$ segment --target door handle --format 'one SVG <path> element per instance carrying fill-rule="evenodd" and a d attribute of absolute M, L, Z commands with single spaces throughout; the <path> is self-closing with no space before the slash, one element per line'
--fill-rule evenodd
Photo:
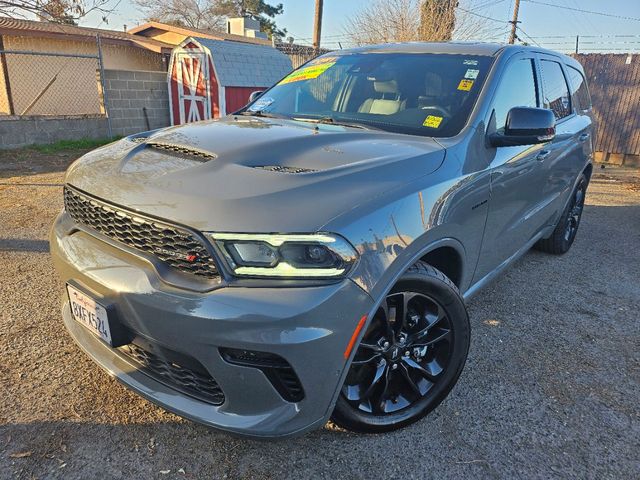
<path fill-rule="evenodd" d="M 584 133 L 579 136 L 579 141 L 582 142 L 583 142 L 590 138 L 590 134 L 588 133 Z"/>
<path fill-rule="evenodd" d="M 538 161 L 543 161 L 547 158 L 548 158 L 551 153 L 551 150 L 542 150 L 537 154 L 536 159 Z"/>

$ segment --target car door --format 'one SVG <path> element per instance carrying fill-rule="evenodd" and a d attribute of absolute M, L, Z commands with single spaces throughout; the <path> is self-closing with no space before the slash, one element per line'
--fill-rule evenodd
<path fill-rule="evenodd" d="M 556 136 L 547 148 L 550 153 L 545 163 L 547 178 L 542 194 L 548 201 L 553 215 L 549 218 L 548 225 L 554 225 L 562 213 L 571 194 L 576 180 L 591 155 L 592 145 L 591 131 L 592 127 L 591 116 L 580 107 L 577 93 L 578 85 L 572 85 L 578 80 L 574 77 L 570 83 L 570 70 L 561 57 L 549 54 L 539 54 L 538 58 L 541 80 L 543 107 L 553 110 L 556 120 Z"/>
<path fill-rule="evenodd" d="M 551 214 L 543 194 L 548 176 L 547 163 L 551 154 L 549 143 L 525 146 L 503 147 L 495 148 L 486 146 L 491 177 L 489 208 L 481 252 L 474 277 L 474 281 L 480 280 L 502 263 L 514 255 L 538 233 L 546 224 Z M 505 67 L 492 100 L 487 130 L 487 135 L 505 127 L 508 111 L 514 107 L 541 107 L 540 82 L 534 53 L 521 53 L 511 58 Z"/>

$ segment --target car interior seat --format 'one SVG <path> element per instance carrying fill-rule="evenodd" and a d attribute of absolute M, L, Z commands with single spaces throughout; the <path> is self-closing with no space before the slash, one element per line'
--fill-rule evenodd
<path fill-rule="evenodd" d="M 406 101 L 402 100 L 399 92 L 397 80 L 388 80 L 386 81 L 374 80 L 373 85 L 376 98 L 369 98 L 365 100 L 359 108 L 358 111 L 362 113 L 389 115 L 396 113 L 404 108 Z"/>

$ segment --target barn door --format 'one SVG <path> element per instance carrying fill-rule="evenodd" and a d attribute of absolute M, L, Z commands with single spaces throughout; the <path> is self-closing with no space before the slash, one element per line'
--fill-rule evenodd
<path fill-rule="evenodd" d="M 177 62 L 178 100 L 181 124 L 203 120 L 211 118 L 211 107 L 209 87 L 210 72 L 208 58 L 205 52 L 199 51 L 177 53 Z"/>

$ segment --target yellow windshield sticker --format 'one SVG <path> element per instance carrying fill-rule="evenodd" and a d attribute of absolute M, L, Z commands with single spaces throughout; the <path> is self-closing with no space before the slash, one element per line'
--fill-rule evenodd
<path fill-rule="evenodd" d="M 472 80 L 464 79 L 462 80 L 461 80 L 457 88 L 458 90 L 465 91 L 470 91 L 474 83 L 474 81 Z"/>
<path fill-rule="evenodd" d="M 328 63 L 335 63 L 338 58 L 339 57 L 333 56 L 328 56 L 326 57 L 319 57 L 311 61 L 310 61 L 308 65 L 318 65 Z"/>
<path fill-rule="evenodd" d="M 335 64 L 335 61 L 329 62 L 322 63 L 315 65 L 311 65 L 300 69 L 293 72 L 282 80 L 279 85 L 305 80 L 311 79 L 315 79 Z"/>
<path fill-rule="evenodd" d="M 443 119 L 443 117 L 431 115 L 428 115 L 423 123 L 423 126 L 433 128 L 438 128 L 440 125 Z"/>

